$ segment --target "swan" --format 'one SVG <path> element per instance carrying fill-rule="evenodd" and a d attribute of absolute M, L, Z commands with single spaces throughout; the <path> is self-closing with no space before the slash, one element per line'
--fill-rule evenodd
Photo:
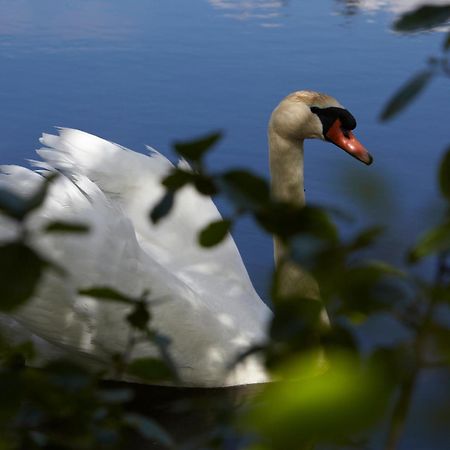
<path fill-rule="evenodd" d="M 57 135 L 43 134 L 40 141 L 44 147 L 36 151 L 42 160 L 32 162 L 34 169 L 10 165 L 1 167 L 0 186 L 24 197 L 29 196 L 43 181 L 43 175 L 56 170 L 61 173 L 51 185 L 45 203 L 27 218 L 28 244 L 65 271 L 47 269 L 31 299 L 13 312 L 0 315 L 0 333 L 15 342 L 31 339 L 37 349 L 37 365 L 64 356 L 94 369 L 110 368 L 112 355 L 126 351 L 131 330 L 124 318 L 130 311 L 130 305 L 102 301 L 79 293 L 80 289 L 96 286 L 108 286 L 136 298 L 148 291 L 151 305 L 152 327 L 170 339 L 168 350 L 176 366 L 181 386 L 218 387 L 266 382 L 270 379 L 260 359 L 254 355 L 246 358 L 230 370 L 230 363 L 252 346 L 265 342 L 272 313 L 254 289 L 233 239 L 230 235 L 219 245 L 208 250 L 197 245 L 197 231 L 221 217 L 211 199 L 200 195 L 190 186 L 184 187 L 177 196 L 172 212 L 158 224 L 151 224 L 147 215 L 164 193 L 160 180 L 174 167 L 163 155 L 150 148 L 146 156 L 82 131 L 61 127 Z M 268 134 L 272 193 L 275 198 L 303 205 L 305 201 L 303 185 L 303 142 L 308 138 L 330 141 L 364 163 L 369 165 L 373 158 L 351 132 L 357 126 L 354 117 L 335 99 L 327 95 L 310 91 L 297 91 L 284 98 L 274 110 L 269 121 Z M 51 234 L 43 231 L 48 223 L 59 220 L 87 223 L 91 230 L 85 234 Z M 158 350 L 150 341 L 139 339 L 130 350 L 129 360 L 158 356 Z M 14 224 L 0 215 L 0 243 L 15 238 Z M 283 256 L 283 245 L 275 240 L 275 261 Z M 111 373 L 104 376 L 114 379 L 118 374 Z M 121 379 L 134 379 L 122 373 Z M 297 282 L 294 277 L 287 284 Z"/>

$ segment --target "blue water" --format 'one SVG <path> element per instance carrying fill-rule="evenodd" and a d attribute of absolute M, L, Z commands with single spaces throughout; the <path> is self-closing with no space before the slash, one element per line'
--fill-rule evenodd
<path fill-rule="evenodd" d="M 395 225 L 380 246 L 379 253 L 398 261 L 399 253 L 426 224 L 432 222 L 436 207 L 435 167 L 448 141 L 449 101 L 441 94 L 448 91 L 448 80 L 436 79 L 416 103 L 397 119 L 387 124 L 378 122 L 378 115 L 389 96 L 433 54 L 439 54 L 443 34 L 439 33 L 405 36 L 389 31 L 394 15 L 386 11 L 368 13 L 354 5 L 354 14 L 344 15 L 344 2 L 321 0 L 313 2 L 256 2 L 222 1 L 80 0 L 0 0 L 0 154 L 2 163 L 22 163 L 27 158 L 33 158 L 41 131 L 51 132 L 54 125 L 79 128 L 140 151 L 148 144 L 170 156 L 172 140 L 194 137 L 218 128 L 225 130 L 225 138 L 208 160 L 212 168 L 243 166 L 268 176 L 266 126 L 271 110 L 284 95 L 297 89 L 313 89 L 336 96 L 358 119 L 357 134 L 374 155 L 375 164 L 367 168 L 334 147 L 321 142 L 306 143 L 306 188 L 308 201 L 339 206 L 355 214 L 359 222 L 395 220 Z M 268 275 L 272 267 L 272 244 L 270 238 L 261 234 L 249 220 L 245 220 L 235 229 L 234 236 L 256 288 L 265 298 Z M 375 196 L 372 180 L 385 180 L 385 187 Z M 220 199 L 219 208 L 227 208 Z"/>

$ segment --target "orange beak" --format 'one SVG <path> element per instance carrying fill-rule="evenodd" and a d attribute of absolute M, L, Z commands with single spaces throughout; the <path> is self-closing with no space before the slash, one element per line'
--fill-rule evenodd
<path fill-rule="evenodd" d="M 351 155 L 367 165 L 369 165 L 373 162 L 373 158 L 367 150 L 356 138 L 350 130 L 344 130 L 341 123 L 340 119 L 336 119 L 332 126 L 329 129 L 325 136 L 327 139 Z"/>

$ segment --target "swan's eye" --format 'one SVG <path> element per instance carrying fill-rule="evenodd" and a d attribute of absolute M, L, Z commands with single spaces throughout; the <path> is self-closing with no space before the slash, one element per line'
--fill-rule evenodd
<path fill-rule="evenodd" d="M 349 130 L 343 127 L 341 127 L 341 130 L 344 136 L 348 139 L 350 138 L 350 134 Z"/>

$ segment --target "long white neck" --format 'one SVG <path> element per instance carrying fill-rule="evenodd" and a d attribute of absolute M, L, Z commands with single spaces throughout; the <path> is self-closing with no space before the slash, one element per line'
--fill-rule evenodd
<path fill-rule="evenodd" d="M 300 206 L 305 206 L 304 181 L 304 159 L 303 140 L 296 141 L 287 139 L 281 136 L 269 125 L 268 134 L 272 195 L 274 199 L 291 203 Z M 300 294 L 310 298 L 319 298 L 319 292 L 317 284 L 313 278 L 296 265 L 286 260 L 287 252 L 285 245 L 276 237 L 274 243 L 274 249 L 275 265 L 282 267 L 280 275 L 280 286 L 282 295 L 296 295 Z"/>

